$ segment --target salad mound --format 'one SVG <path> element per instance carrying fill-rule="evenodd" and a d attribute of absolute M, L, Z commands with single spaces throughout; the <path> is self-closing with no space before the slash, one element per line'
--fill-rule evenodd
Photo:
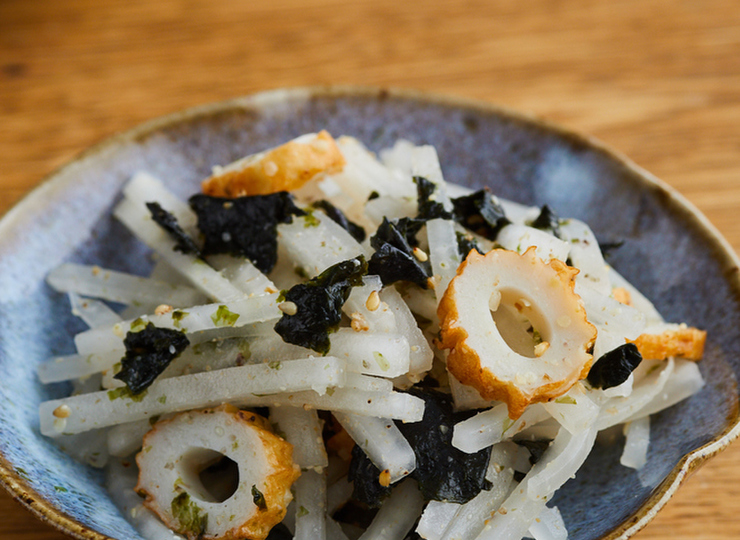
<path fill-rule="evenodd" d="M 217 168 L 188 202 L 180 200 L 157 179 L 140 171 L 125 186 L 114 216 L 152 250 L 153 270 L 149 276 L 136 276 L 93 265 L 66 263 L 49 273 L 48 284 L 69 297 L 72 309 L 90 328 L 74 336 L 75 354 L 54 358 L 37 369 L 42 383 L 72 382 L 72 395 L 40 404 L 40 429 L 75 458 L 106 471 L 111 498 L 145 538 L 348 540 L 423 538 L 429 540 L 519 539 L 558 540 L 568 537 L 564 520 L 551 501 L 554 493 L 579 471 L 602 431 L 624 446 L 619 463 L 638 470 L 650 460 L 650 415 L 697 393 L 704 384 L 698 365 L 707 333 L 683 324 L 667 323 L 649 300 L 606 263 L 592 230 L 584 222 L 561 217 L 549 206 L 538 208 L 500 199 L 486 189 L 473 192 L 446 182 L 435 148 L 402 140 L 375 156 L 353 137 L 333 138 L 323 130 Z"/>

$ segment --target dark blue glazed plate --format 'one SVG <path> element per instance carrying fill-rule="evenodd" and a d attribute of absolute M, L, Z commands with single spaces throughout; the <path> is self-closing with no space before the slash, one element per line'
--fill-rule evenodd
<path fill-rule="evenodd" d="M 72 335 L 83 327 L 69 312 L 67 299 L 46 286 L 44 276 L 62 261 L 82 262 L 145 274 L 152 265 L 147 251 L 110 217 L 121 186 L 137 169 L 149 170 L 184 198 L 195 192 L 212 167 L 320 128 L 359 138 L 374 151 L 390 145 L 400 137 L 437 147 L 447 180 L 475 188 L 488 185 L 497 195 L 527 204 L 550 204 L 559 214 L 587 221 L 599 237 L 625 240 L 609 261 L 655 303 L 667 320 L 680 321 L 708 330 L 706 353 L 700 365 L 707 384 L 699 394 L 653 418 L 648 463 L 639 473 L 619 466 L 620 445 L 597 447 L 582 470 L 555 497 L 573 540 L 629 537 L 651 520 L 690 472 L 730 443 L 739 434 L 737 377 L 740 372 L 740 285 L 737 256 L 705 218 L 675 191 L 596 141 L 491 105 L 402 91 L 355 88 L 311 88 L 269 92 L 187 111 L 154 121 L 98 145 L 52 175 L 0 221 L 0 477 L 6 488 L 35 514 L 76 538 L 140 539 L 106 495 L 100 472 L 74 462 L 38 433 L 38 403 L 67 394 L 65 385 L 42 386 L 35 377 L 35 367 L 53 355 L 73 353 Z"/>

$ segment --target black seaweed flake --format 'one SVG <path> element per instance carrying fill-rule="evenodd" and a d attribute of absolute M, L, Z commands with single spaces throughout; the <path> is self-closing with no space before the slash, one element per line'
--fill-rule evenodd
<path fill-rule="evenodd" d="M 482 255 L 485 255 L 485 253 L 480 247 L 477 241 L 472 236 L 468 236 L 458 231 L 457 230 L 456 234 L 458 249 L 458 253 L 463 261 L 473 249 Z"/>
<path fill-rule="evenodd" d="M 193 254 L 201 259 L 202 257 L 200 249 L 192 238 L 182 229 L 174 215 L 163 209 L 159 203 L 155 202 L 148 202 L 146 205 L 154 222 L 158 224 L 163 229 L 174 239 L 176 243 L 174 247 L 175 250 L 186 254 Z"/>
<path fill-rule="evenodd" d="M 261 511 L 267 510 L 267 505 L 265 497 L 263 493 L 258 489 L 256 485 L 252 485 L 251 490 L 253 501 L 257 508 Z"/>
<path fill-rule="evenodd" d="M 422 262 L 414 256 L 412 244 L 409 240 L 409 237 L 413 238 L 424 223 L 406 218 L 395 221 L 389 221 L 385 218 L 370 241 L 371 245 L 375 250 L 369 262 L 368 270 L 370 274 L 378 275 L 386 286 L 402 280 L 413 282 L 424 288 L 428 288 L 428 279 L 431 275 L 431 267 L 428 261 Z"/>
<path fill-rule="evenodd" d="M 328 201 L 324 200 L 319 200 L 312 204 L 313 207 L 321 210 L 331 219 L 338 224 L 349 233 L 353 238 L 359 242 L 363 242 L 366 237 L 366 233 L 363 227 L 349 220 L 341 210 Z"/>
<path fill-rule="evenodd" d="M 156 327 L 150 321 L 144 329 L 138 332 L 128 332 L 123 342 L 127 352 L 121 361 L 121 371 L 113 377 L 126 383 L 128 388 L 133 395 L 139 394 L 148 388 L 154 381 L 166 368 L 189 344 L 188 338 L 180 331 Z"/>
<path fill-rule="evenodd" d="M 490 240 L 495 241 L 499 231 L 505 226 L 511 223 L 505 215 L 503 208 L 494 201 L 488 189 L 482 189 L 469 195 L 452 199 L 456 220 L 466 228 Z"/>
<path fill-rule="evenodd" d="M 267 195 L 246 196 L 230 199 L 197 194 L 189 199 L 189 204 L 198 216 L 198 227 L 205 237 L 203 255 L 226 253 L 236 256 L 243 256 L 248 258 L 264 273 L 271 271 L 277 261 L 277 224 L 282 223 L 290 223 L 293 216 L 302 216 L 306 213 L 296 206 L 288 192 L 280 192 Z"/>
<path fill-rule="evenodd" d="M 284 313 L 275 326 L 275 330 L 286 342 L 309 348 L 322 354 L 327 354 L 330 347 L 329 334 L 337 329 L 342 316 L 341 310 L 350 293 L 352 287 L 362 285 L 362 276 L 367 274 L 368 266 L 364 258 L 360 256 L 331 266 L 319 275 L 305 283 L 296 285 L 283 294 L 285 301 L 294 303 L 297 309 L 294 315 Z"/>
<path fill-rule="evenodd" d="M 623 383 L 628 379 L 630 374 L 638 367 L 642 360 L 642 356 L 634 343 L 628 343 L 612 350 L 606 353 L 599 358 L 590 369 L 587 379 L 592 387 L 606 389 L 617 386 Z"/>
<path fill-rule="evenodd" d="M 540 213 L 536 219 L 532 221 L 530 225 L 535 228 L 546 231 L 550 231 L 557 238 L 561 238 L 560 224 L 560 220 L 557 214 L 546 204 L 542 206 Z"/>
<path fill-rule="evenodd" d="M 390 486 L 384 486 L 379 483 L 380 470 L 376 467 L 359 446 L 355 445 L 352 450 L 352 457 L 348 473 L 348 479 L 353 482 L 353 499 L 363 503 L 372 508 L 379 508 L 392 491 Z"/>
<path fill-rule="evenodd" d="M 432 196 L 437 187 L 434 183 L 421 176 L 414 176 L 413 181 L 417 184 L 418 206 L 417 219 L 425 221 L 438 218 L 443 219 L 454 219 L 454 215 L 444 209 L 443 204 L 432 199 Z"/>
<path fill-rule="evenodd" d="M 395 422 L 416 453 L 416 468 L 410 475 L 417 480 L 424 499 L 453 502 L 461 504 L 473 499 L 482 489 L 490 489 L 491 485 L 485 477 L 490 459 L 491 447 L 469 454 L 454 447 L 452 441 L 454 425 L 468 415 L 453 412 L 452 401 L 449 395 L 427 388 L 419 388 L 413 387 L 407 392 L 424 400 L 425 406 L 423 419 L 419 422 L 409 423 Z"/>
<path fill-rule="evenodd" d="M 522 446 L 528 450 L 530 454 L 529 461 L 530 465 L 535 465 L 541 458 L 544 453 L 549 447 L 553 439 L 540 439 L 538 440 L 515 440 L 514 442 L 519 445 Z"/>

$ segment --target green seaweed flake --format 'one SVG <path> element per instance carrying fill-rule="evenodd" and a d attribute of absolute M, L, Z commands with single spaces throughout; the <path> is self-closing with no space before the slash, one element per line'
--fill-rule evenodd
<path fill-rule="evenodd" d="M 384 357 L 384 355 L 377 351 L 373 351 L 373 356 L 376 362 L 380 368 L 384 372 L 389 370 L 391 366 L 389 361 Z"/>
<path fill-rule="evenodd" d="M 107 394 L 110 401 L 113 401 L 120 398 L 126 398 L 130 399 L 135 402 L 141 402 L 147 394 L 147 389 L 137 394 L 133 394 L 130 389 L 126 386 L 107 391 Z"/>
<path fill-rule="evenodd" d="M 171 510 L 173 515 L 179 524 L 178 532 L 185 534 L 189 536 L 199 538 L 205 533 L 207 527 L 208 517 L 207 513 L 201 513 L 201 508 L 196 505 L 191 499 L 188 493 L 184 492 L 174 498 L 171 504 Z"/>
<path fill-rule="evenodd" d="M 220 327 L 231 326 L 233 327 L 240 316 L 239 314 L 231 312 L 226 305 L 220 305 L 215 313 L 211 315 L 211 319 L 215 326 Z"/>
<path fill-rule="evenodd" d="M 305 507 L 301 505 L 298 510 L 296 514 L 296 517 L 299 518 L 303 517 L 309 514 L 310 512 Z"/>
<path fill-rule="evenodd" d="M 140 317 L 131 322 L 130 328 L 129 332 L 135 333 L 139 332 L 145 329 L 147 325 L 146 321 Z"/>
<path fill-rule="evenodd" d="M 266 500 L 262 492 L 258 489 L 256 485 L 252 485 L 251 489 L 251 493 L 253 498 L 253 502 L 258 508 L 261 511 L 267 510 L 267 505 Z"/>
<path fill-rule="evenodd" d="M 176 328 L 181 328 L 181 323 L 183 319 L 189 315 L 189 312 L 184 311 L 180 310 L 174 310 L 171 315 L 173 324 Z"/>

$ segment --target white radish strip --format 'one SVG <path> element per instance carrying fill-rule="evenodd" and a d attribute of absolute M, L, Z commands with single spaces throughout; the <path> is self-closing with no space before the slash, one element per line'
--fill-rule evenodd
<path fill-rule="evenodd" d="M 569 246 L 570 250 L 568 255 L 573 265 L 581 271 L 576 277 L 576 283 L 584 281 L 604 295 L 609 296 L 611 292 L 611 285 L 607 267 L 595 236 L 589 226 L 581 221 L 574 219 L 567 219 L 560 222 L 561 237 Z"/>
<path fill-rule="evenodd" d="M 424 504 L 424 500 L 415 481 L 409 478 L 400 483 L 392 492 L 390 496 L 384 503 L 364 534 L 360 538 L 360 540 L 403 540 L 421 513 Z"/>
<path fill-rule="evenodd" d="M 510 442 L 496 444 L 492 449 L 490 462 L 486 477 L 492 484 L 491 490 L 484 490 L 471 500 L 461 506 L 440 535 L 440 540 L 472 540 L 476 538 L 491 517 L 510 493 L 514 484 L 514 470 L 512 466 L 519 447 Z"/>
<path fill-rule="evenodd" d="M 400 287 L 399 291 L 403 299 L 409 308 L 413 313 L 422 317 L 430 322 L 426 329 L 431 332 L 435 332 L 439 331 L 437 313 L 437 302 L 434 290 L 423 289 L 416 285 L 410 283 L 406 286 Z"/>
<path fill-rule="evenodd" d="M 596 326 L 599 331 L 605 330 L 615 334 L 622 338 L 622 345 L 625 339 L 635 340 L 644 330 L 646 325 L 646 318 L 644 314 L 632 307 L 625 305 L 611 297 L 604 295 L 589 285 L 585 285 L 581 282 L 576 281 L 574 290 L 581 298 L 586 309 L 588 321 Z"/>
<path fill-rule="evenodd" d="M 332 355 L 347 361 L 348 369 L 355 372 L 390 378 L 402 375 L 409 371 L 410 353 L 410 348 L 407 338 L 402 334 L 392 334 L 356 332 L 350 329 L 342 329 L 330 336 L 331 347 L 329 351 Z"/>
<path fill-rule="evenodd" d="M 337 143 L 347 163 L 343 172 L 333 176 L 343 187 L 347 184 L 354 184 L 356 191 L 361 185 L 364 190 L 361 197 L 364 202 L 372 191 L 376 191 L 381 195 L 387 195 L 399 198 L 410 197 L 415 198 L 416 194 L 415 186 L 407 174 L 401 174 L 390 169 L 376 159 L 357 139 L 350 137 L 339 137 Z"/>
<path fill-rule="evenodd" d="M 543 408 L 566 429 L 573 434 L 582 431 L 592 425 L 600 412 L 599 406 L 589 397 L 581 383 L 576 383 L 568 392 L 552 401 L 542 404 Z"/>
<path fill-rule="evenodd" d="M 52 358 L 52 359 L 39 365 L 37 369 L 37 374 L 41 383 L 46 384 L 84 377 L 110 369 L 115 363 L 121 360 L 121 351 L 114 351 L 106 353 L 84 355 L 72 355 Z"/>
<path fill-rule="evenodd" d="M 258 295 L 278 292 L 278 290 L 270 279 L 257 268 L 249 259 L 236 257 L 225 254 L 209 257 L 209 262 L 216 269 L 237 288 L 246 294 L 251 295 Z"/>
<path fill-rule="evenodd" d="M 382 223 L 384 217 L 390 220 L 399 219 L 405 217 L 412 217 L 416 215 L 418 211 L 418 207 L 416 197 L 400 198 L 386 196 L 382 196 L 368 201 L 365 205 L 365 213 L 368 219 L 377 227 Z"/>
<path fill-rule="evenodd" d="M 108 462 L 109 456 L 107 445 L 107 430 L 101 429 L 70 435 L 63 435 L 53 440 L 59 448 L 75 460 L 81 463 L 86 464 L 98 469 L 105 467 Z"/>
<path fill-rule="evenodd" d="M 152 429 L 152 422 L 148 419 L 131 422 L 117 425 L 110 428 L 107 433 L 107 443 L 108 451 L 110 455 L 122 458 L 130 455 L 138 450 L 142 447 L 143 437 Z"/>
<path fill-rule="evenodd" d="M 115 460 L 108 468 L 106 476 L 106 488 L 113 502 L 123 515 L 143 537 L 149 540 L 186 540 L 181 536 L 175 533 L 162 523 L 158 516 L 143 505 L 143 499 L 134 491 L 138 481 L 138 470 L 130 465 L 126 466 L 119 460 Z"/>
<path fill-rule="evenodd" d="M 287 407 L 271 407 L 270 412 L 270 422 L 274 425 L 277 432 L 293 445 L 293 461 L 303 469 L 324 469 L 328 464 L 328 459 L 322 437 L 322 424 L 315 410 L 307 411 L 301 408 Z"/>
<path fill-rule="evenodd" d="M 529 206 L 505 199 L 493 196 L 494 200 L 502 207 L 507 218 L 514 224 L 523 225 L 534 220 L 539 216 L 541 209 L 535 206 Z"/>
<path fill-rule="evenodd" d="M 348 480 L 347 476 L 344 476 L 329 486 L 327 492 L 327 511 L 328 515 L 332 515 L 352 498 L 354 487 L 354 483 Z"/>
<path fill-rule="evenodd" d="M 627 290 L 630 294 L 633 307 L 646 315 L 647 320 L 651 324 L 663 322 L 664 320 L 651 301 L 647 299 L 644 295 L 612 267 L 608 267 L 608 275 L 613 286 L 616 287 L 621 287 Z"/>
<path fill-rule="evenodd" d="M 392 420 L 335 412 L 334 416 L 355 442 L 365 453 L 380 471 L 388 471 L 390 475 L 390 482 L 394 483 L 411 473 L 416 467 L 416 459 L 413 449 Z"/>
<path fill-rule="evenodd" d="M 143 328 L 150 321 L 155 327 L 179 330 L 189 334 L 224 327 L 240 327 L 254 323 L 277 319 L 281 314 L 275 302 L 277 293 L 246 298 L 224 304 L 211 304 L 196 306 L 181 310 L 177 309 L 160 315 L 152 314 L 115 324 L 111 327 L 90 329 L 75 336 L 75 344 L 80 355 L 115 350 L 123 350 L 123 339 L 132 326 Z"/>
<path fill-rule="evenodd" d="M 509 418 L 506 404 L 500 404 L 491 409 L 480 413 L 455 425 L 453 431 L 452 445 L 467 453 L 473 453 L 501 441 L 505 437 L 511 437 L 526 427 L 536 424 L 550 417 L 543 407 L 539 404 L 532 405 L 515 421 Z"/>
<path fill-rule="evenodd" d="M 145 207 L 137 205 L 125 198 L 114 210 L 114 216 L 118 219 L 135 235 L 155 251 L 174 268 L 190 281 L 192 285 L 208 296 L 222 302 L 229 302 L 243 298 L 244 293 L 237 288 L 210 266 L 191 254 L 185 254 L 174 250 L 176 242 L 154 222 Z"/>
<path fill-rule="evenodd" d="M 120 316 L 104 303 L 100 301 L 81 297 L 75 293 L 68 293 L 68 297 L 71 305 L 71 310 L 72 314 L 80 318 L 91 328 L 112 325 L 122 320 Z"/>
<path fill-rule="evenodd" d="M 663 387 L 662 391 L 657 395 L 646 405 L 626 420 L 632 421 L 655 413 L 665 409 L 691 396 L 700 390 L 705 384 L 698 366 L 695 362 L 679 359 L 675 361 L 675 366 L 672 375 L 668 379 Z"/>
<path fill-rule="evenodd" d="M 369 376 L 349 371 L 346 373 L 346 380 L 345 387 L 374 392 L 393 392 L 393 382 L 388 379 Z"/>
<path fill-rule="evenodd" d="M 395 333 L 395 317 L 386 304 L 378 303 L 376 297 L 383 288 L 382 282 L 379 276 L 373 275 L 363 276 L 363 285 L 352 288 L 348 298 L 343 307 L 343 311 L 352 319 L 367 325 L 369 331 Z"/>
<path fill-rule="evenodd" d="M 150 303 L 166 304 L 176 307 L 188 306 L 202 303 L 204 299 L 202 293 L 190 287 L 176 285 L 95 266 L 91 266 L 66 263 L 54 269 L 47 277 L 47 282 L 56 290 L 60 292 L 73 292 L 84 295 L 125 304 Z"/>
<path fill-rule="evenodd" d="M 455 276 L 461 261 L 458 248 L 454 222 L 443 219 L 434 219 L 427 222 L 426 226 L 429 249 L 429 257 L 432 267 L 432 274 L 434 278 L 434 289 L 438 303 L 442 298 L 450 282 Z"/>
<path fill-rule="evenodd" d="M 292 223 L 278 225 L 278 240 L 286 249 L 294 263 L 302 267 L 311 276 L 316 276 L 329 267 L 340 262 L 362 255 L 367 255 L 366 250 L 344 229 L 322 213 L 316 212 L 310 219 L 303 217 L 294 217 Z"/>
<path fill-rule="evenodd" d="M 568 533 L 561 515 L 557 507 L 546 507 L 532 523 L 529 528 L 529 534 L 536 540 L 567 540 Z"/>
<path fill-rule="evenodd" d="M 280 370 L 264 364 L 250 365 L 160 380 L 154 383 L 134 400 L 129 397 L 118 397 L 116 391 L 103 391 L 44 402 L 40 406 L 41 433 L 50 436 L 57 436 L 63 433 L 76 433 L 138 420 L 166 413 L 216 406 L 228 402 L 248 402 L 254 398 L 254 394 L 270 394 L 289 391 L 301 391 L 311 389 L 323 392 L 329 387 L 343 384 L 346 366 L 343 361 L 331 357 L 310 358 L 282 363 Z"/>
<path fill-rule="evenodd" d="M 455 411 L 461 411 L 477 409 L 483 409 L 490 408 L 496 405 L 496 402 L 484 399 L 476 389 L 472 387 L 459 382 L 453 375 L 448 372 L 448 378 Z"/>
<path fill-rule="evenodd" d="M 326 480 L 323 474 L 310 470 L 302 473 L 300 478 L 294 483 L 295 493 L 295 505 L 296 511 L 294 540 L 326 540 Z"/>
<path fill-rule="evenodd" d="M 574 476 L 589 454 L 595 441 L 597 430 L 593 425 L 583 431 L 573 434 L 562 428 L 539 462 L 535 464 L 522 482 L 523 485 L 526 481 L 526 493 L 531 500 L 547 499 L 569 479 Z"/>
<path fill-rule="evenodd" d="M 461 508 L 461 504 L 431 500 L 426 506 L 423 512 L 415 530 L 419 535 L 426 540 L 441 540 L 442 536 L 457 512 Z"/>
<path fill-rule="evenodd" d="M 394 314 L 396 325 L 394 331 L 407 337 L 410 347 L 410 355 L 409 376 L 414 382 L 421 379 L 425 373 L 431 369 L 434 355 L 432 349 L 410 310 L 394 287 L 387 287 L 380 294 L 380 298 Z"/>
<path fill-rule="evenodd" d="M 532 523 L 541 513 L 555 490 L 573 476 L 586 458 L 595 440 L 596 431 L 593 427 L 577 435 L 572 435 L 566 429 L 561 429 L 558 435 L 538 463 L 534 465 L 522 481 L 506 499 L 478 537 L 479 540 L 518 540 L 524 536 Z"/>
<path fill-rule="evenodd" d="M 324 396 L 312 391 L 276 394 L 265 396 L 253 396 L 238 402 L 245 406 L 291 406 L 357 414 L 371 417 L 386 418 L 408 422 L 418 422 L 423 418 L 424 404 L 423 400 L 405 393 L 393 392 L 376 392 L 366 391 L 349 388 L 332 388 Z"/>
<path fill-rule="evenodd" d="M 626 421 L 641 410 L 662 392 L 664 387 L 674 370 L 674 360 L 670 358 L 658 365 L 657 368 L 644 377 L 639 383 L 635 385 L 630 396 L 622 398 L 612 398 L 602 404 L 600 414 L 596 422 L 597 429 L 601 430 Z"/>
<path fill-rule="evenodd" d="M 447 185 L 443 177 L 441 167 L 436 150 L 432 145 L 415 146 L 410 149 L 410 154 L 411 174 L 414 176 L 422 176 L 434 184 L 436 188 L 430 199 L 442 203 L 445 210 L 452 211 L 452 204 L 447 193 Z"/>
<path fill-rule="evenodd" d="M 157 202 L 177 219 L 178 223 L 191 237 L 197 235 L 197 215 L 187 203 L 183 201 L 168 189 L 164 185 L 159 179 L 144 171 L 138 171 L 129 181 L 122 190 L 125 197 L 143 207 L 149 202 Z"/>
<path fill-rule="evenodd" d="M 514 251 L 521 254 L 525 252 L 529 247 L 536 246 L 536 253 L 539 258 L 545 261 L 552 259 L 557 259 L 564 262 L 567 259 L 570 247 L 567 243 L 544 231 L 529 226 L 510 224 L 501 229 L 496 238 L 496 242 L 506 249 Z"/>
<path fill-rule="evenodd" d="M 326 520 L 326 534 L 327 540 L 349 540 L 349 537 L 345 533 L 340 525 L 333 519 L 327 515 Z"/>
<path fill-rule="evenodd" d="M 625 443 L 623 452 L 620 458 L 620 462 L 623 466 L 638 470 L 642 468 L 646 463 L 650 439 L 650 419 L 648 415 L 644 417 L 624 424 Z"/>

